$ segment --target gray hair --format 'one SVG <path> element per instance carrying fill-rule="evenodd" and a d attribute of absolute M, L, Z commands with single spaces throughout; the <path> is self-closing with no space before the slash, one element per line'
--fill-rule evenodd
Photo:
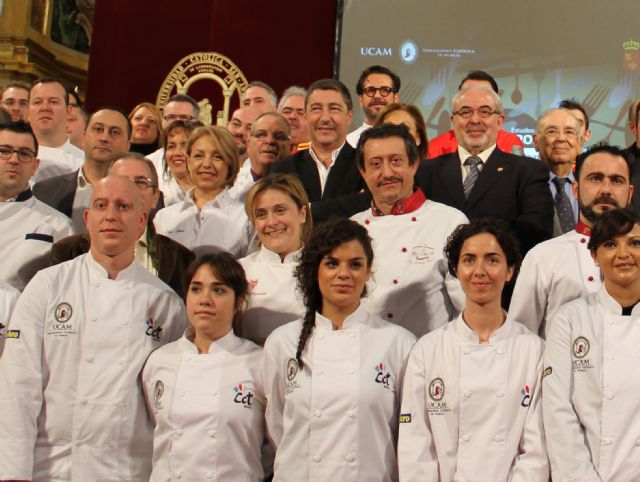
<path fill-rule="evenodd" d="M 494 101 L 495 105 L 495 110 L 502 114 L 503 112 L 503 108 L 500 96 L 496 93 L 490 88 L 481 86 L 474 86 L 461 90 L 454 95 L 451 101 L 451 112 L 455 112 L 455 106 L 461 97 L 468 92 L 477 90 L 485 93 L 491 97 Z"/>
<path fill-rule="evenodd" d="M 276 106 L 278 105 L 278 100 L 277 95 L 273 88 L 264 82 L 257 80 L 258 81 L 253 81 L 248 84 L 243 95 L 243 99 L 246 92 L 250 87 L 258 87 L 262 88 L 267 91 L 268 96 L 273 105 Z"/>
<path fill-rule="evenodd" d="M 281 112 L 284 104 L 290 97 L 297 96 L 301 96 L 306 99 L 307 91 L 305 88 L 298 86 L 293 85 L 287 88 L 283 93 L 277 109 L 278 112 Z"/>
<path fill-rule="evenodd" d="M 536 126 L 536 135 L 540 136 L 544 134 L 543 131 L 543 125 L 545 125 L 545 122 L 550 115 L 558 111 L 561 111 L 566 113 L 574 119 L 576 124 L 576 130 L 578 133 L 579 138 L 582 138 L 581 134 L 583 134 L 583 129 L 581 129 L 580 120 L 572 113 L 568 109 L 558 108 L 550 108 L 543 113 L 538 120 Z"/>
<path fill-rule="evenodd" d="M 265 112 L 256 118 L 256 120 L 251 124 L 250 133 L 252 136 L 255 132 L 255 127 L 259 120 L 263 118 L 271 116 L 271 117 L 275 117 L 280 120 L 285 128 L 287 135 L 291 134 L 290 133 L 290 127 L 288 122 L 284 116 L 279 113 L 275 112 Z"/>

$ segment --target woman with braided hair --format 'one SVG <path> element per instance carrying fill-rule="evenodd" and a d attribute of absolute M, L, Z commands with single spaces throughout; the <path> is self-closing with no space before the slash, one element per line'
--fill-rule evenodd
<path fill-rule="evenodd" d="M 402 376 L 406 360 L 416 338 L 407 330 L 368 313 L 360 303 L 367 281 L 371 275 L 373 252 L 370 239 L 365 228 L 350 220 L 340 219 L 321 224 L 315 231 L 309 243 L 303 248 L 295 274 L 298 288 L 302 294 L 306 309 L 304 318 L 279 327 L 267 339 L 264 350 L 264 387 L 267 400 L 266 418 L 269 435 L 276 449 L 274 481 L 332 480 L 344 482 L 353 481 L 397 481 L 396 440 Z"/>

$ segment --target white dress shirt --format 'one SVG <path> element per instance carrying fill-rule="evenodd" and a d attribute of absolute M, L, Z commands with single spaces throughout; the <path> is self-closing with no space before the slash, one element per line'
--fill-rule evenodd
<path fill-rule="evenodd" d="M 331 163 L 327 166 L 322 162 L 315 152 L 313 148 L 313 144 L 309 147 L 308 151 L 311 157 L 315 163 L 318 173 L 320 181 L 321 188 L 321 192 L 324 192 L 325 185 L 331 169 L 334 165 L 336 160 L 339 155 L 341 150 L 344 145 L 344 143 L 335 150 L 331 152 Z"/>
<path fill-rule="evenodd" d="M 84 151 L 75 146 L 68 139 L 63 145 L 54 148 L 40 145 L 38 151 L 37 157 L 40 161 L 39 167 L 30 181 L 32 185 L 49 178 L 73 172 L 81 168 L 84 161 Z"/>

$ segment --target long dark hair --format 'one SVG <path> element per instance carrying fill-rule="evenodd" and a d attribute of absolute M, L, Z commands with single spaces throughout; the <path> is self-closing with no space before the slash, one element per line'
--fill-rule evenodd
<path fill-rule="evenodd" d="M 374 254 L 371 241 L 366 228 L 353 221 L 346 219 L 335 219 L 322 224 L 315 229 L 309 242 L 304 247 L 301 254 L 300 261 L 294 272 L 298 289 L 301 292 L 306 309 L 296 354 L 296 359 L 300 367 L 303 367 L 302 356 L 308 338 L 311 334 L 315 325 L 315 314 L 322 311 L 322 296 L 318 283 L 318 270 L 323 258 L 331 253 L 342 244 L 355 240 L 359 242 L 363 248 L 367 259 L 368 267 L 372 266 Z M 365 296 L 366 288 L 361 295 Z"/>

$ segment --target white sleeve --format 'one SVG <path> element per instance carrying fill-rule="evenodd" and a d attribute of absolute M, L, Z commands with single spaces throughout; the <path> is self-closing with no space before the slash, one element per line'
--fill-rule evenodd
<path fill-rule="evenodd" d="M 554 315 L 547 338 L 544 360 L 543 391 L 542 397 L 544 425 L 550 462 L 553 469 L 554 480 L 565 481 L 595 482 L 601 480 L 592 462 L 590 452 L 585 443 L 585 436 L 571 400 L 574 384 L 571 355 L 573 346 L 571 324 L 574 313 L 562 308 Z"/>
<path fill-rule="evenodd" d="M 435 481 L 439 480 L 437 455 L 425 404 L 426 398 L 426 374 L 423 356 L 423 344 L 418 341 L 410 355 L 404 378 L 399 425 L 398 456 L 399 476 L 401 481 L 409 481 L 424 480 Z"/>
<path fill-rule="evenodd" d="M 0 282 L 0 357 L 2 354 L 6 330 L 16 303 L 20 293 L 10 285 Z"/>
<path fill-rule="evenodd" d="M 548 282 L 537 261 L 532 251 L 525 256 L 520 271 L 517 278 L 509 309 L 509 317 L 523 324 L 538 336 L 540 328 L 544 322 L 546 314 L 549 291 Z"/>
<path fill-rule="evenodd" d="M 263 385 L 266 402 L 265 416 L 268 436 L 272 444 L 276 451 L 282 439 L 283 433 L 283 416 L 285 399 L 283 378 L 285 373 L 282 370 L 283 360 L 280 360 L 279 343 L 273 336 L 269 336 L 266 341 L 263 351 Z"/>
<path fill-rule="evenodd" d="M 156 424 L 156 420 L 153 400 L 154 396 L 154 386 L 153 381 L 155 369 L 155 358 L 158 354 L 157 352 L 153 352 L 146 361 L 141 374 L 143 394 L 148 414 L 155 431 Z"/>
<path fill-rule="evenodd" d="M 549 465 L 543 424 L 541 391 L 541 379 L 543 371 L 543 350 L 541 345 L 536 371 L 538 375 L 535 385 L 531 387 L 531 399 L 519 445 L 519 454 L 516 458 L 509 475 L 509 482 L 549 482 Z"/>
<path fill-rule="evenodd" d="M 0 435 L 0 480 L 31 480 L 34 461 L 34 451 L 37 432 L 37 419 L 41 410 L 43 398 L 42 375 L 42 352 L 44 325 L 50 288 L 48 279 L 39 272 L 26 287 L 17 303 L 7 330 L 7 340 L 0 363 Z"/>

